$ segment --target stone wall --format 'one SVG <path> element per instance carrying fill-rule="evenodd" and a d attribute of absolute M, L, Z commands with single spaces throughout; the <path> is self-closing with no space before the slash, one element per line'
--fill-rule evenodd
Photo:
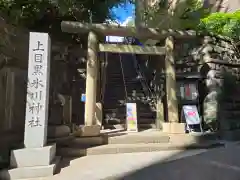
<path fill-rule="evenodd" d="M 18 68 L 27 68 L 28 50 L 28 35 L 28 31 L 24 29 L 18 28 L 14 26 L 10 25 L 6 23 L 3 17 L 0 17 L 0 35 L 1 39 L 0 44 L 0 62 L 7 61 L 7 64 L 14 66 Z"/>
<path fill-rule="evenodd" d="M 26 81 L 28 53 L 28 32 L 20 28 L 17 28 L 6 23 L 2 17 L 0 17 L 0 35 L 1 39 L 0 44 L 0 97 L 1 101 L 0 106 L 0 136 L 0 151 L 1 159 L 5 153 L 4 157 L 8 157 L 8 149 L 12 148 L 20 143 L 23 138 L 24 122 L 25 107 L 26 89 Z M 1 161 L 0 162 L 0 168 L 1 166 Z"/>
<path fill-rule="evenodd" d="M 197 73 L 201 74 L 204 83 L 201 85 L 205 86 L 199 89 L 204 92 L 200 92 L 203 96 L 202 102 L 205 107 L 204 113 L 205 122 L 218 120 L 220 123 L 222 128 L 237 128 L 240 124 L 239 122 L 237 122 L 240 117 L 240 113 L 237 109 L 240 105 L 240 98 L 238 89 L 240 89 L 240 83 L 239 85 L 240 75 L 240 56 L 238 48 L 231 41 L 218 37 L 213 37 L 207 36 L 187 41 L 177 40 L 175 47 L 176 69 L 177 73 L 182 73 L 186 74 Z M 226 91 L 227 87 L 233 90 L 230 92 Z M 215 124 L 216 128 L 220 124 Z M 209 108 L 213 110 L 205 110 Z M 230 80 L 232 83 L 230 86 Z"/>

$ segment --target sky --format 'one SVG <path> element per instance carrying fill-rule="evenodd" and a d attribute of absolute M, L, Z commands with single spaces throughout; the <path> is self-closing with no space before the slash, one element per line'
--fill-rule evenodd
<path fill-rule="evenodd" d="M 116 7 L 115 6 L 112 10 L 113 13 L 116 17 L 115 21 L 124 26 L 128 23 L 128 21 L 134 18 L 135 16 L 135 6 L 127 1 L 126 2 L 124 5 Z M 124 39 L 124 37 L 112 36 L 107 36 L 106 39 L 107 41 L 112 42 L 122 42 Z"/>
<path fill-rule="evenodd" d="M 123 23 L 127 18 L 131 17 L 133 18 L 135 13 L 133 12 L 135 12 L 134 7 L 135 9 L 134 4 L 132 4 L 127 1 L 126 2 L 124 5 L 116 7 L 113 8 L 112 11 L 117 17 L 118 18 L 114 19 L 120 23 Z"/>

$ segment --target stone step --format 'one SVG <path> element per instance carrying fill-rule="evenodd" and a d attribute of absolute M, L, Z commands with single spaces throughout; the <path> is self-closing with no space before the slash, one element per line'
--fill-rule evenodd
<path fill-rule="evenodd" d="M 61 159 L 60 157 L 55 157 L 54 161 L 50 165 L 46 166 L 42 166 L 26 167 L 21 167 L 8 170 L 4 170 L 0 171 L 0 179 L 3 180 L 15 180 L 24 179 L 37 178 L 41 178 L 46 177 L 53 176 L 59 163 Z"/>
<path fill-rule="evenodd" d="M 220 140 L 219 135 L 218 133 L 206 132 L 204 133 L 199 133 L 183 134 L 171 134 L 169 135 L 170 139 L 170 142 L 174 143 L 178 142 L 187 143 L 196 143 L 208 141 L 218 141 Z"/>
<path fill-rule="evenodd" d="M 121 97 L 116 98 L 108 97 L 104 98 L 104 107 L 108 109 L 116 108 L 118 107 L 122 107 L 122 105 L 126 105 L 126 103 L 137 103 L 137 107 L 139 107 L 137 108 L 145 106 L 147 108 L 155 105 L 155 103 L 154 99 L 145 97 L 141 98 L 142 97 L 127 97 L 123 96 Z"/>
<path fill-rule="evenodd" d="M 108 110 L 116 110 L 125 111 L 126 109 L 126 104 L 110 104 L 110 102 L 106 102 L 104 105 L 104 111 L 105 109 Z M 150 108 L 151 104 L 147 103 L 137 103 L 137 109 L 139 109 L 144 110 L 142 109 L 150 110 Z"/>
<path fill-rule="evenodd" d="M 219 140 L 218 135 L 214 133 L 194 134 L 179 134 L 175 135 L 171 134 L 171 135 L 155 130 L 149 130 L 136 133 L 129 133 L 126 131 L 124 131 L 124 128 L 120 128 L 120 130 L 113 131 L 111 130 L 102 130 L 100 136 L 88 137 L 73 137 L 75 138 L 68 141 L 63 141 L 62 146 L 74 146 L 81 147 L 96 146 L 106 144 L 126 144 L 147 143 L 165 143 L 169 142 L 174 143 L 187 143 L 189 144 L 202 142 L 209 141 L 215 141 Z"/>
<path fill-rule="evenodd" d="M 126 108 L 126 102 L 131 103 L 129 102 L 134 102 L 132 103 L 136 102 L 136 100 L 132 101 L 120 100 L 105 100 L 104 105 L 104 109 L 111 109 L 116 108 L 114 109 L 121 108 Z M 138 109 L 141 108 L 151 109 L 154 104 L 152 105 L 153 102 L 146 100 L 140 100 L 140 103 L 139 100 L 137 100 L 137 107 Z"/>
<path fill-rule="evenodd" d="M 119 73 L 108 73 L 107 80 L 109 81 L 106 81 L 110 83 L 118 81 L 119 82 L 123 82 L 123 77 L 121 72 Z M 141 77 L 134 73 L 135 74 L 129 73 L 128 74 L 124 74 L 124 78 L 125 82 L 128 81 L 136 81 L 140 82 L 138 81 L 143 80 L 143 77 Z"/>
<path fill-rule="evenodd" d="M 140 122 L 144 121 L 145 123 L 146 119 L 148 122 L 148 120 L 152 120 L 156 119 L 156 114 L 155 112 L 147 111 L 149 112 L 145 111 L 138 111 L 137 113 L 138 119 Z M 108 111 L 109 112 L 104 111 L 105 117 L 110 117 L 122 119 L 126 119 L 126 113 L 124 112 L 115 112 L 117 111 L 112 112 Z"/>
<path fill-rule="evenodd" d="M 155 108 L 150 106 L 146 107 L 139 107 L 138 105 L 137 110 L 137 115 L 140 116 L 145 117 L 149 117 L 149 115 L 155 115 L 156 113 L 156 109 L 152 109 Z M 110 108 L 105 108 L 104 106 L 103 113 L 103 114 L 107 114 L 111 115 L 112 113 L 112 115 L 117 114 L 122 115 L 120 114 L 126 115 L 126 111 L 125 108 L 126 110 L 125 104 L 124 106 L 120 107 L 122 106 L 116 108 L 113 106 Z"/>
<path fill-rule="evenodd" d="M 144 90 L 142 86 L 143 85 L 136 85 L 126 86 L 126 92 L 124 86 L 125 85 L 118 84 L 115 86 L 109 86 L 107 87 L 106 85 L 106 91 L 105 91 L 108 96 L 110 96 L 125 95 L 127 90 L 127 94 L 130 96 L 134 95 L 133 94 L 133 92 L 140 93 L 142 94 L 140 94 L 141 96 L 144 92 Z M 116 94 L 119 93 L 121 94 Z"/>
<path fill-rule="evenodd" d="M 106 129 L 119 129 L 119 127 L 124 128 L 127 126 L 124 124 L 119 123 L 113 124 L 105 124 L 103 123 L 104 128 Z M 142 130 L 149 129 L 155 129 L 157 128 L 155 124 L 151 123 L 152 124 L 138 124 L 138 129 L 140 130 L 144 129 Z M 117 128 L 116 127 L 117 125 Z"/>
<path fill-rule="evenodd" d="M 116 108 L 112 107 L 110 108 L 104 108 L 103 111 L 105 113 L 119 113 L 126 114 L 126 107 L 122 107 Z M 138 106 L 137 105 L 137 109 L 138 113 L 143 113 L 141 112 L 146 113 L 152 113 L 150 114 L 157 112 L 150 109 L 152 108 L 148 106 L 150 105 L 146 106 L 140 106 L 142 105 Z"/>
<path fill-rule="evenodd" d="M 62 148 L 57 151 L 58 155 L 63 155 L 66 157 L 79 157 L 89 155 L 111 154 L 127 153 L 146 152 L 166 151 L 171 150 L 178 150 L 199 149 L 207 149 L 214 148 L 222 146 L 224 146 L 224 144 L 217 142 L 206 142 L 204 143 L 187 144 L 177 143 L 176 144 L 170 143 L 151 143 L 145 144 L 147 143 L 129 144 L 111 144 L 88 148 L 84 149 L 74 148 Z"/>
<path fill-rule="evenodd" d="M 142 86 L 130 86 L 132 87 L 127 86 L 125 92 L 125 89 L 123 85 L 119 86 L 120 87 L 116 86 L 112 87 L 114 86 L 112 86 L 108 88 L 109 87 L 105 87 L 108 89 L 105 91 L 105 95 L 108 97 L 120 97 L 124 95 L 124 97 L 126 96 L 126 92 L 127 91 L 127 96 L 138 96 L 142 97 L 144 95 L 145 97 L 145 93 L 148 93 L 143 90 Z M 134 94 L 135 93 L 137 94 Z"/>
<path fill-rule="evenodd" d="M 157 129 L 157 127 L 155 123 L 151 123 L 147 124 L 138 124 L 138 128 L 139 130 L 152 129 Z"/>
<path fill-rule="evenodd" d="M 147 144 L 152 143 L 167 143 L 170 141 L 170 137 L 164 134 L 164 136 L 162 133 L 158 133 L 156 130 L 156 133 L 149 133 L 151 134 L 139 132 L 140 133 L 128 133 L 125 131 L 126 132 L 122 132 L 112 133 L 107 135 L 108 137 L 108 144 L 134 144 L 143 143 Z"/>
<path fill-rule="evenodd" d="M 131 79 L 126 79 L 125 81 L 125 85 L 128 86 L 132 86 L 130 85 L 136 86 L 134 85 L 138 86 L 136 85 L 141 85 L 141 83 L 140 79 L 134 78 L 129 78 Z M 114 86 L 119 85 L 119 83 L 123 83 L 123 79 L 121 78 L 122 79 L 118 78 L 120 79 L 115 79 L 111 78 L 113 79 L 108 79 L 109 81 L 108 80 L 107 85 L 111 86 L 109 85 Z"/>
<path fill-rule="evenodd" d="M 146 132 L 145 134 L 139 133 L 132 133 L 128 134 L 126 131 L 122 132 L 118 132 L 104 133 L 106 132 L 106 131 L 99 136 L 93 137 L 76 137 L 70 141 L 63 141 L 60 146 L 69 147 L 89 147 L 102 145 L 107 144 L 127 144 L 146 143 L 164 143 L 169 142 L 169 136 L 165 135 L 166 134 L 162 135 L 161 133 L 157 133 L 153 134 L 152 132 L 149 136 Z"/>
<path fill-rule="evenodd" d="M 127 97 L 146 97 L 146 99 L 148 95 L 151 96 L 151 94 L 147 91 L 145 91 L 141 88 L 143 87 L 135 88 L 137 87 L 133 87 L 131 88 L 127 88 L 127 93 L 126 93 L 124 88 L 119 89 L 115 90 L 117 89 L 110 89 L 110 88 L 106 91 L 105 96 L 106 94 L 106 99 L 109 98 L 115 98 L 113 97 L 120 98 L 125 98 L 127 94 Z"/>
<path fill-rule="evenodd" d="M 140 77 L 137 72 L 130 68 L 127 72 L 127 69 L 125 73 L 124 71 L 124 76 L 126 80 L 132 79 L 136 78 L 134 79 L 140 79 Z M 122 71 L 121 69 L 115 70 L 113 69 L 112 71 L 108 71 L 107 74 L 108 74 L 108 78 L 120 78 L 118 77 L 122 78 L 123 74 L 122 76 Z"/>
<path fill-rule="evenodd" d="M 126 98 L 126 101 L 130 101 L 132 102 L 139 101 L 144 102 L 148 103 L 146 102 L 151 102 L 151 98 L 150 100 L 146 95 L 142 94 L 142 95 L 133 96 L 131 95 L 127 95 L 127 97 L 124 95 L 110 96 L 110 95 L 105 98 L 104 101 L 105 103 L 109 104 L 115 102 L 115 103 L 118 102 L 125 101 Z"/>
<path fill-rule="evenodd" d="M 90 147 L 102 145 L 106 144 L 107 140 L 106 137 L 105 137 L 101 135 L 102 136 L 90 137 L 76 137 L 70 142 L 64 142 L 66 143 L 62 144 L 62 148 L 63 146 L 66 147 Z"/>
<path fill-rule="evenodd" d="M 104 122 L 105 122 L 110 125 L 120 124 L 124 124 L 126 121 L 126 117 L 120 117 L 116 116 L 118 117 L 106 117 L 104 118 Z M 148 127 L 145 125 L 147 125 L 152 128 L 154 126 L 150 125 L 155 123 L 155 118 L 139 118 L 138 121 L 138 126 L 140 127 L 144 127 L 142 126 Z"/>
<path fill-rule="evenodd" d="M 119 95 L 115 96 L 108 96 L 104 98 L 104 104 L 109 105 L 119 104 L 134 103 L 143 103 L 148 104 L 150 105 L 154 100 L 151 98 L 146 97 L 148 96 L 136 96 L 128 95 L 127 97 L 124 95 L 121 96 Z"/>
<path fill-rule="evenodd" d="M 137 101 L 139 101 L 144 103 L 148 103 L 152 102 L 145 97 L 127 97 L 123 96 L 121 97 L 109 97 L 105 98 L 104 102 L 106 106 L 108 106 L 110 109 L 109 105 L 110 107 L 110 105 L 114 107 L 115 103 L 116 105 L 118 104 L 122 104 L 131 103 L 131 102 L 133 103 Z"/>
<path fill-rule="evenodd" d="M 104 116 L 104 121 L 110 124 L 123 123 L 127 122 L 126 121 L 126 115 L 122 114 L 121 116 L 121 114 L 117 114 L 111 115 L 112 114 L 108 114 Z M 138 116 L 138 124 L 150 124 L 155 122 L 156 118 L 154 118 L 154 115 L 150 116 L 150 114 L 147 118 L 147 116 Z"/>
<path fill-rule="evenodd" d="M 71 143 L 75 138 L 71 133 L 70 135 L 66 137 L 54 138 L 48 138 L 48 141 L 47 139 L 48 144 L 55 143 L 56 143 L 57 146 L 61 146 L 65 144 Z"/>
<path fill-rule="evenodd" d="M 146 95 L 144 94 L 148 92 L 144 92 L 143 88 L 142 87 L 142 86 L 135 87 L 137 86 L 126 87 L 126 92 L 125 89 L 122 85 L 119 89 L 117 86 L 113 87 L 112 86 L 105 91 L 108 98 L 109 97 L 118 97 L 124 95 L 125 97 L 126 93 L 127 90 L 127 96 L 137 96 L 141 97 Z"/>

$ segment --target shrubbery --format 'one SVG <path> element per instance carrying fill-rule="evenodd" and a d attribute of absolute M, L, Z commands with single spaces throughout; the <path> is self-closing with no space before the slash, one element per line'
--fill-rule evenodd
<path fill-rule="evenodd" d="M 240 11 L 236 11 L 238 12 L 230 13 L 219 13 L 221 12 L 211 14 L 205 18 L 201 19 L 201 21 L 198 27 L 198 30 L 201 32 L 210 33 L 218 35 L 226 36 L 233 39 L 239 39 L 240 35 Z"/>

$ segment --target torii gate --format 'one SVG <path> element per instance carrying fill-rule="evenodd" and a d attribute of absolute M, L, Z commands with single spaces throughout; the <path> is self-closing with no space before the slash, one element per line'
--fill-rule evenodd
<path fill-rule="evenodd" d="M 167 107 L 168 123 L 162 123 L 162 127 L 163 131 L 173 133 L 185 133 L 185 126 L 183 123 L 179 123 L 178 110 L 178 104 L 176 94 L 176 78 L 174 52 L 174 38 L 193 38 L 197 36 L 195 31 L 162 30 L 154 28 L 144 28 L 138 29 L 134 27 L 123 27 L 115 25 L 95 24 L 82 23 L 78 22 L 64 21 L 61 24 L 61 28 L 63 32 L 72 33 L 88 33 L 88 43 L 87 60 L 86 91 L 85 116 L 85 125 L 82 130 L 83 134 L 90 135 L 99 135 L 101 126 L 96 124 L 96 107 L 97 85 L 99 63 L 98 52 L 128 53 L 155 55 L 165 55 L 166 83 Z M 105 36 L 110 36 L 135 37 L 139 39 L 147 39 L 160 40 L 165 39 L 165 47 L 151 46 L 142 47 L 134 45 L 101 44 L 99 44 L 97 35 L 98 33 Z M 157 113 L 159 125 L 162 118 L 163 120 L 163 106 L 161 100 L 158 98 L 157 107 Z"/>

